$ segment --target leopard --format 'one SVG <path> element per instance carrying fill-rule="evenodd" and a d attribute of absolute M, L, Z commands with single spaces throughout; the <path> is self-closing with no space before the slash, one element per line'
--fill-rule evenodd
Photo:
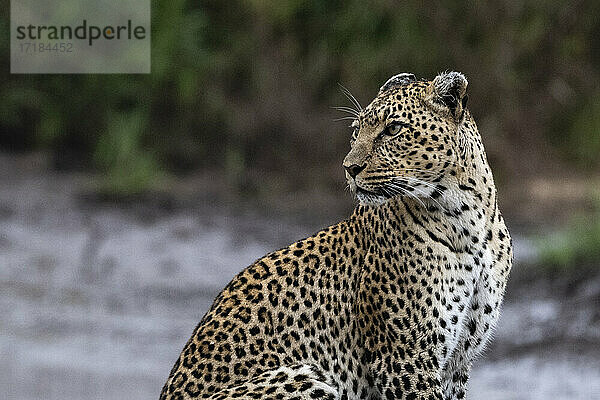
<path fill-rule="evenodd" d="M 386 81 L 370 104 L 363 108 L 352 95 L 352 106 L 344 108 L 351 122 L 350 149 L 342 162 L 347 183 L 357 202 L 349 218 L 259 259 L 235 276 L 219 295 L 199 323 L 173 366 L 159 399 L 279 399 L 367 399 L 465 399 L 473 361 L 486 349 L 498 320 L 512 261 L 512 240 L 498 207 L 497 192 L 479 131 L 467 106 L 467 79 L 461 72 L 447 71 L 438 74 L 433 80 L 418 79 L 411 73 L 399 73 Z"/>

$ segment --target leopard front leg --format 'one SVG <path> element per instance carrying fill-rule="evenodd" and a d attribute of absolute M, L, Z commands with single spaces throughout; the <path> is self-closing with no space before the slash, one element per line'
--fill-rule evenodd
<path fill-rule="evenodd" d="M 444 389 L 444 400 L 455 400 L 464 399 L 466 396 L 468 381 L 473 360 L 482 352 L 490 337 L 493 329 L 499 316 L 499 303 L 494 307 L 484 300 L 483 304 L 480 303 L 484 296 L 477 296 L 473 300 L 470 306 L 471 310 L 467 315 L 464 321 L 464 326 L 456 346 L 453 352 L 443 367 L 442 372 L 442 382 Z"/>
<path fill-rule="evenodd" d="M 464 399 L 466 395 L 469 376 L 473 360 L 482 353 L 498 320 L 510 264 L 506 263 L 498 263 L 484 269 L 475 287 L 468 311 L 463 321 L 463 326 L 456 347 L 442 368 L 442 382 L 444 390 L 444 400 L 451 400 Z"/>
<path fill-rule="evenodd" d="M 443 394 L 439 367 L 433 350 L 419 350 L 418 345 L 414 347 L 410 346 L 392 353 L 389 357 L 383 358 L 380 362 L 376 363 L 373 369 L 374 381 L 374 387 L 380 399 L 415 400 L 419 399 L 436 400 L 443 400 Z"/>
<path fill-rule="evenodd" d="M 466 397 L 467 387 L 471 366 L 471 362 L 469 362 L 459 355 L 460 356 L 453 357 L 449 360 L 447 366 L 442 371 L 442 382 L 443 386 L 444 400 L 454 400 L 463 399 Z"/>

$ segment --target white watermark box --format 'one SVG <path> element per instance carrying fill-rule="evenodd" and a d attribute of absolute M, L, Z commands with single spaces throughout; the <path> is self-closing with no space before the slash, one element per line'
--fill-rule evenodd
<path fill-rule="evenodd" d="M 150 73 L 151 68 L 150 21 L 150 0 L 11 0 L 11 73 Z"/>

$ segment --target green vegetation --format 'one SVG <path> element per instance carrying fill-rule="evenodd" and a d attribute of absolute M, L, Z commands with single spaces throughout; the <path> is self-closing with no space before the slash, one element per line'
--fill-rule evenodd
<path fill-rule="evenodd" d="M 575 267 L 588 266 L 592 266 L 597 267 L 600 263 L 600 200 L 597 209 L 589 215 L 575 217 L 566 227 L 561 230 L 542 237 L 537 240 L 537 244 L 539 256 L 539 263 L 548 268 L 558 271 L 567 271 Z"/>
<path fill-rule="evenodd" d="M 103 172 L 105 190 L 128 193 L 141 192 L 152 185 L 157 176 L 206 168 L 222 171 L 232 184 L 243 186 L 247 171 L 256 170 L 280 175 L 300 186 L 312 186 L 317 175 L 323 185 L 340 180 L 334 174 L 347 148 L 348 134 L 344 124 L 331 121 L 339 116 L 329 107 L 346 103 L 337 83 L 345 84 L 365 104 L 382 82 L 395 73 L 409 71 L 428 78 L 445 69 L 461 70 L 470 78 L 471 106 L 489 142 L 489 153 L 499 176 L 506 170 L 532 171 L 556 160 L 547 153 L 553 146 L 566 156 L 562 161 L 586 169 L 598 167 L 599 92 L 600 60 L 597 45 L 600 34 L 600 2 L 588 0 L 573 3 L 535 0 L 482 2 L 467 7 L 464 2 L 436 3 L 384 1 L 380 2 L 299 0 L 289 2 L 152 0 L 152 74 L 141 75 L 10 75 L 0 81 L 0 148 L 15 150 L 47 149 L 55 155 L 57 167 L 83 166 Z M 9 71 L 9 1 L 0 0 L 0 55 L 0 68 Z M 309 166 L 325 172 L 307 175 Z"/>
<path fill-rule="evenodd" d="M 596 166 L 600 165 L 600 136 L 600 93 L 587 100 L 578 111 L 574 113 L 573 120 L 567 133 L 567 148 L 574 159 L 576 159 L 580 167 L 592 166 Z"/>

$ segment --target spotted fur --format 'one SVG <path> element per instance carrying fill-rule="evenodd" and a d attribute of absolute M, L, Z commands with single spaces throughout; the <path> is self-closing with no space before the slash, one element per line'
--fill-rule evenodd
<path fill-rule="evenodd" d="M 161 399 L 319 399 L 464 399 L 472 361 L 487 343 L 498 316 L 512 260 L 511 239 L 498 209 L 496 191 L 478 130 L 466 106 L 466 78 L 457 72 L 442 73 L 432 81 L 418 81 L 410 74 L 399 74 L 388 81 L 368 107 L 351 111 L 355 118 L 351 149 L 344 161 L 348 182 L 359 203 L 350 218 L 262 258 L 238 274 L 220 294 L 193 333 L 174 366 L 162 392 Z"/>

